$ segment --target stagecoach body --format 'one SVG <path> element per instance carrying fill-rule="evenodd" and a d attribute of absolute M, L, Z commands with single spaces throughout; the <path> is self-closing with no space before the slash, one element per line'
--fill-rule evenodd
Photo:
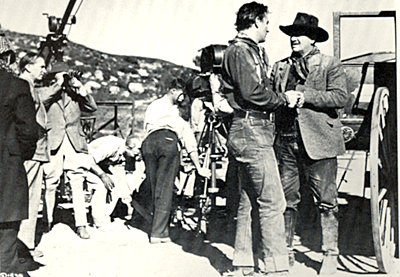
<path fill-rule="evenodd" d="M 346 154 L 339 157 L 338 184 L 339 192 L 346 186 L 353 191 L 358 190 L 362 197 L 370 199 L 372 235 L 375 254 L 378 266 L 380 272 L 388 273 L 392 270 L 394 259 L 399 255 L 399 216 L 398 209 L 399 205 L 398 164 L 398 133 L 397 122 L 398 118 L 397 99 L 397 93 L 395 31 L 395 19 L 396 15 L 394 11 L 355 13 L 349 12 L 334 12 L 333 17 L 334 39 L 334 55 L 342 61 L 346 74 L 348 90 L 350 94 L 350 99 L 344 110 L 341 120 L 343 124 L 343 133 L 346 143 Z M 393 36 L 392 43 L 389 47 L 389 51 L 362 52 L 350 57 L 344 57 L 343 53 L 346 47 L 357 47 L 358 41 L 352 41 L 355 37 L 343 35 L 345 23 L 351 26 L 351 20 L 359 20 L 355 25 L 360 23 L 375 24 L 377 19 L 389 20 L 393 33 L 386 30 L 380 30 L 388 36 Z M 351 174 L 356 174 L 356 178 L 349 178 Z M 366 25 L 364 30 L 368 30 L 371 25 Z M 375 43 L 381 43 L 377 39 Z"/>

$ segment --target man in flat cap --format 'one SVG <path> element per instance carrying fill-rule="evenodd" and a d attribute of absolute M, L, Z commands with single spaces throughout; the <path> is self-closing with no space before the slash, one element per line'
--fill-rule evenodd
<path fill-rule="evenodd" d="M 294 264 L 293 239 L 298 205 L 300 201 L 300 188 L 305 186 L 311 190 L 316 205 L 319 211 L 322 234 L 322 249 L 324 256 L 319 274 L 335 274 L 337 266 L 338 246 L 338 208 L 336 179 L 337 171 L 337 156 L 346 152 L 341 130 L 340 114 L 339 110 L 344 107 L 348 99 L 345 73 L 339 60 L 333 57 L 322 54 L 314 43 L 327 41 L 329 36 L 326 31 L 318 26 L 318 20 L 315 16 L 304 13 L 298 13 L 292 25 L 286 26 L 280 26 L 280 30 L 290 37 L 290 43 L 293 51 L 291 56 L 275 63 L 271 73 L 271 80 L 273 88 L 277 93 L 286 93 L 290 91 L 298 92 L 298 100 L 295 108 L 281 107 L 275 112 L 275 119 L 277 135 L 275 144 L 281 179 L 287 204 L 286 210 L 284 214 L 285 222 L 286 241 L 288 246 L 290 264 Z"/>
<path fill-rule="evenodd" d="M 57 92 L 48 103 L 43 103 L 48 106 L 47 113 L 47 119 L 48 137 L 50 156 L 49 163 L 44 164 L 44 176 L 46 187 L 45 197 L 46 211 L 46 218 L 49 231 L 53 223 L 53 214 L 55 203 L 55 197 L 56 189 L 60 183 L 60 178 L 64 171 L 66 172 L 66 177 L 71 186 L 75 221 L 78 236 L 83 239 L 91 238 L 86 229 L 87 224 L 86 211 L 83 188 L 83 183 L 86 177 L 87 169 L 86 161 L 88 153 L 88 146 L 80 123 L 81 111 L 92 112 L 97 111 L 97 106 L 92 95 L 87 92 L 83 85 L 75 75 L 70 76 L 66 73 L 70 70 L 64 62 L 56 62 L 49 73 L 48 79 L 57 79 L 57 83 L 52 85 Z M 38 93 L 45 99 L 44 91 Z M 64 79 L 59 80 L 60 76 Z M 66 74 L 57 74 L 62 72 Z"/>

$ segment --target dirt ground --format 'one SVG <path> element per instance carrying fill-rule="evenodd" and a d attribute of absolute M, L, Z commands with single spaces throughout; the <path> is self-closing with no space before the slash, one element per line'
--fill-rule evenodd
<path fill-rule="evenodd" d="M 36 259 L 36 267 L 28 273 L 34 277 L 90 277 L 121 277 L 125 276 L 144 277 L 203 277 L 220 276 L 231 269 L 235 228 L 234 223 L 227 220 L 223 205 L 215 209 L 215 215 L 208 225 L 208 233 L 205 237 L 192 230 L 193 226 L 188 212 L 184 223 L 171 226 L 171 243 L 151 245 L 148 240 L 149 224 L 136 211 L 132 220 L 128 221 L 123 218 L 126 213 L 125 207 L 119 203 L 114 214 L 114 231 L 102 232 L 92 227 L 88 230 L 91 236 L 90 240 L 82 240 L 74 233 L 72 209 L 58 208 L 55 214 L 56 224 L 50 232 L 45 234 L 38 232 L 38 248 L 44 252 L 44 257 Z M 393 272 L 388 275 L 383 275 L 378 272 L 372 241 L 369 199 L 368 190 L 359 186 L 363 165 L 363 156 L 356 159 L 352 163 L 352 170 L 346 173 L 345 182 L 339 184 L 339 247 L 341 255 L 339 257 L 339 269 L 336 276 L 400 276 L 400 262 L 396 258 Z M 308 212 L 299 217 L 295 238 L 296 260 L 290 276 L 317 276 L 322 256 L 319 248 L 320 242 L 319 229 L 315 227 L 315 216 Z M 339 160 L 339 182 L 348 163 L 346 155 Z"/>
<path fill-rule="evenodd" d="M 126 221 L 123 216 L 114 218 L 114 231 L 103 232 L 89 226 L 90 240 L 82 240 L 75 233 L 73 229 L 73 218 L 70 209 L 57 211 L 59 221 L 49 233 L 41 235 L 38 248 L 44 252 L 45 256 L 36 260 L 38 268 L 29 272 L 31 276 L 36 277 L 64 276 L 85 277 L 93 276 L 98 277 L 120 277 L 124 276 L 147 277 L 155 276 L 168 277 L 197 277 L 220 276 L 231 269 L 233 251 L 234 227 L 226 222 L 222 213 L 214 222 L 209 224 L 209 232 L 206 237 L 198 235 L 196 231 L 190 230 L 189 225 L 171 227 L 171 233 L 172 243 L 152 245 L 148 241 L 147 231 L 149 226 L 141 216 L 136 214 L 132 221 Z M 348 204 L 341 207 L 339 245 L 341 254 L 339 258 L 339 272 L 334 276 L 379 276 L 372 246 L 371 233 L 367 222 L 361 219 L 368 211 L 365 200 L 347 198 Z M 296 237 L 296 263 L 292 270 L 291 276 L 316 276 L 322 257 L 318 249 L 318 230 L 309 226 L 297 231 L 301 235 Z M 395 271 L 389 276 L 400 276 L 400 264 L 397 259 Z"/>

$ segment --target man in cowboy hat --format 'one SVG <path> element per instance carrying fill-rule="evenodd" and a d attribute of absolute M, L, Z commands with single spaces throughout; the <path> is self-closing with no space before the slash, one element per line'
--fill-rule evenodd
<path fill-rule="evenodd" d="M 344 153 L 345 147 L 342 135 L 339 109 L 343 108 L 347 102 L 348 98 L 345 73 L 339 60 L 321 53 L 315 45 L 316 42 L 325 42 L 329 36 L 327 32 L 318 26 L 318 19 L 314 16 L 304 13 L 298 13 L 292 25 L 286 26 L 280 26 L 280 30 L 290 37 L 292 52 L 291 56 L 275 63 L 271 73 L 271 81 L 274 90 L 278 93 L 296 92 L 299 97 L 295 108 L 281 107 L 275 112 L 275 119 L 277 135 L 275 144 L 281 179 L 287 204 L 284 216 L 285 220 L 286 241 L 289 249 L 290 264 L 294 264 L 293 239 L 298 205 L 300 201 L 300 187 L 310 188 L 319 211 L 322 231 L 322 249 L 325 254 L 319 274 L 332 274 L 336 272 L 338 251 L 338 209 L 336 179 L 337 169 L 337 156 Z"/>

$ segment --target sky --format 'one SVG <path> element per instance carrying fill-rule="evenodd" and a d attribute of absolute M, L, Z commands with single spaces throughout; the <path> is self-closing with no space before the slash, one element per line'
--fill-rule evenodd
<path fill-rule="evenodd" d="M 72 41 L 106 53 L 139 56 L 163 59 L 177 64 L 195 68 L 193 60 L 200 49 L 211 44 L 225 44 L 236 35 L 235 25 L 236 13 L 241 5 L 251 1 L 235 0 L 83 0 L 76 15 L 78 22 L 69 29 L 68 38 Z M 270 11 L 269 18 L 269 32 L 265 44 L 271 63 L 290 55 L 289 37 L 279 30 L 279 25 L 291 25 L 298 11 L 313 14 L 319 18 L 319 26 L 325 29 L 331 36 L 327 42 L 317 44 L 323 53 L 333 55 L 333 19 L 332 15 L 334 11 L 344 11 L 351 12 L 391 10 L 396 9 L 396 0 L 256 0 L 268 6 Z M 18 32 L 45 36 L 48 32 L 46 13 L 59 17 L 63 16 L 69 0 L 0 0 L 0 24 L 5 29 Z M 394 51 L 395 40 L 393 22 L 373 19 L 354 22 L 343 21 L 343 40 L 342 59 L 373 51 Z M 74 14 L 82 0 L 77 0 L 73 14 Z"/>

